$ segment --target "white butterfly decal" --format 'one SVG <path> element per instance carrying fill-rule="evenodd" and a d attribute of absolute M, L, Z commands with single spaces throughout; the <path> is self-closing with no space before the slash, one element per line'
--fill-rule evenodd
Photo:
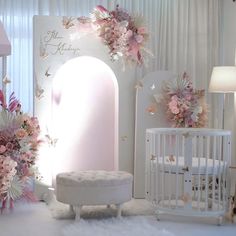
<path fill-rule="evenodd" d="M 47 53 L 46 48 L 42 41 L 42 38 L 40 41 L 40 50 L 39 48 L 40 52 L 40 57 L 44 58 L 48 57 L 49 54 Z"/>
<path fill-rule="evenodd" d="M 49 73 L 49 71 L 50 67 L 49 66 L 45 72 L 45 76 L 48 77 L 52 75 L 52 74 Z"/>
<path fill-rule="evenodd" d="M 54 147 L 55 147 L 58 140 L 57 138 L 53 138 L 48 134 L 45 135 L 46 139 L 46 140 L 49 146 Z"/>
<path fill-rule="evenodd" d="M 3 80 L 2 80 L 5 85 L 8 85 L 6 84 L 11 83 L 11 81 L 7 76 L 4 76 Z"/>
<path fill-rule="evenodd" d="M 36 98 L 40 100 L 42 98 L 43 98 L 44 89 L 39 85 L 37 81 L 36 81 L 35 96 Z"/>
<path fill-rule="evenodd" d="M 74 26 L 74 23 L 72 21 L 75 19 L 71 17 L 65 17 L 64 15 L 62 22 L 63 25 L 65 29 L 68 29 Z"/>

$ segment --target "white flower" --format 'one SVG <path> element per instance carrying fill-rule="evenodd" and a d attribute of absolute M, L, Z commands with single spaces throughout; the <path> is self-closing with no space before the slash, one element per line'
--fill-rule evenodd
<path fill-rule="evenodd" d="M 193 112 L 197 114 L 198 114 L 202 113 L 203 109 L 202 106 L 198 105 L 200 106 L 195 107 Z"/>

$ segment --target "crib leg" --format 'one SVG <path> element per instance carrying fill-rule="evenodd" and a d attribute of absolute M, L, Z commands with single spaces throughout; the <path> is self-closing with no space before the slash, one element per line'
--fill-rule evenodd
<path fill-rule="evenodd" d="M 159 221 L 160 221 L 160 215 L 159 211 L 154 212 L 156 213 L 156 220 Z"/>

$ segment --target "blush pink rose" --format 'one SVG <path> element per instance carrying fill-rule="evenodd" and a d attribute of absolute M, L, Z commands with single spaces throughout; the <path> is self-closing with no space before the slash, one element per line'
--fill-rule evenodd
<path fill-rule="evenodd" d="M 169 108 L 173 114 L 178 114 L 180 111 L 178 107 L 176 106 L 178 105 L 176 101 L 174 100 L 173 100 L 168 104 Z"/>
<path fill-rule="evenodd" d="M 0 154 L 3 154 L 7 149 L 4 145 L 0 145 Z"/>
<path fill-rule="evenodd" d="M 23 129 L 21 127 L 20 129 L 16 130 L 15 134 L 17 138 L 20 138 L 21 139 L 27 136 L 27 132 Z"/>
<path fill-rule="evenodd" d="M 145 27 L 139 27 L 138 30 L 138 34 L 145 34 L 146 32 L 146 31 Z"/>

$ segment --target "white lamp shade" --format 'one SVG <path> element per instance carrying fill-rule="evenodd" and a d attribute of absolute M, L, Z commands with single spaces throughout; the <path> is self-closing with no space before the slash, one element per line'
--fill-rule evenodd
<path fill-rule="evenodd" d="M 227 93 L 236 92 L 236 66 L 220 66 L 218 67 L 214 67 L 212 73 L 209 88 L 209 92 L 218 93 Z"/>

